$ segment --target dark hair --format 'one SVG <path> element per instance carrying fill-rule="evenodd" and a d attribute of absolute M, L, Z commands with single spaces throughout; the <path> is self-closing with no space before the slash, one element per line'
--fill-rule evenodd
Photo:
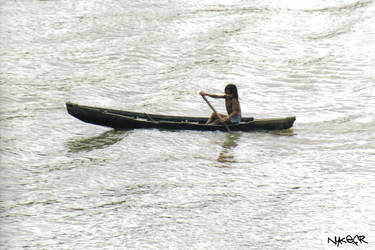
<path fill-rule="evenodd" d="M 233 93 L 234 98 L 238 99 L 237 100 L 239 99 L 238 94 L 237 88 L 236 85 L 232 84 L 228 84 L 225 88 L 225 92 L 227 92 L 227 91 L 231 93 L 232 95 Z"/>

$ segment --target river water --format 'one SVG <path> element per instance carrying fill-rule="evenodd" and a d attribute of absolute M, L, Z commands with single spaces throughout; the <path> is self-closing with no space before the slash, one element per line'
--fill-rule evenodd
<path fill-rule="evenodd" d="M 328 238 L 360 235 L 367 238 L 357 246 L 343 242 L 339 249 L 375 249 L 375 86 L 375 1 L 338 0 L 328 1 L 265 0 L 259 1 L 223 0 L 179 1 L 147 0 L 86 0 L 24 1 L 0 0 L 1 167 L 0 232 L 0 249 L 329 249 L 338 248 Z M 200 90 L 222 94 L 225 85 L 232 82 L 237 84 L 243 115 L 259 118 L 297 116 L 294 127 L 287 131 L 221 132 L 143 130 L 117 131 L 84 123 L 68 115 L 65 108 L 65 102 L 143 112 L 177 115 L 208 116 L 211 110 L 198 94 Z M 222 100 L 210 100 L 219 111 L 225 112 Z"/>

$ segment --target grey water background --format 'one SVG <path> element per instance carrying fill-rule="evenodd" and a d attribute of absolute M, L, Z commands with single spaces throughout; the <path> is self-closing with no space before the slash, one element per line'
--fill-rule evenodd
<path fill-rule="evenodd" d="M 316 1 L 277 0 L 249 1 L 232 0 L 144 1 L 84 0 L 22 1 L 0 0 L 0 100 L 1 150 L 0 249 L 332 249 L 337 247 L 326 242 L 328 237 L 363 234 L 369 243 L 358 246 L 342 245 L 340 249 L 374 249 L 375 235 L 375 142 L 375 2 L 350 0 Z M 208 116 L 211 110 L 197 93 L 201 90 L 221 94 L 226 84 L 237 83 L 243 115 L 259 118 L 297 116 L 294 128 L 284 131 L 242 133 L 147 130 L 117 131 L 84 123 L 68 115 L 65 109 L 66 101 L 87 105 L 161 114 Z M 210 100 L 217 110 L 225 112 L 222 100 Z"/>

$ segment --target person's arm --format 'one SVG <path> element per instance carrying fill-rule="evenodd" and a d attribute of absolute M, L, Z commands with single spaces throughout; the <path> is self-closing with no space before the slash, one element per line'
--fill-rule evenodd
<path fill-rule="evenodd" d="M 214 98 L 224 98 L 227 96 L 225 95 L 221 95 L 211 94 L 205 93 L 203 90 L 202 92 L 201 90 L 200 95 L 204 96 L 208 96 Z"/>

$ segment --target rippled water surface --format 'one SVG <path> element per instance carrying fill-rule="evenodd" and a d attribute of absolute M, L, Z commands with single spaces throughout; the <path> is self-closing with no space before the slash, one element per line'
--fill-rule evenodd
<path fill-rule="evenodd" d="M 316 1 L 273 0 L 259 1 L 222 0 L 184 1 L 137 1 L 92 0 L 20 1 L 0 0 L 0 99 L 1 151 L 0 248 L 5 249 L 316 249 L 329 249 L 337 247 L 327 241 L 329 236 L 364 235 L 368 243 L 359 244 L 358 249 L 375 249 L 375 97 L 375 2 L 350 0 Z M 84 123 L 68 115 L 65 109 L 65 102 L 135 111 L 175 115 L 209 116 L 211 110 L 197 93 L 202 90 L 213 93 L 221 93 L 228 82 L 237 83 L 243 115 L 259 118 L 297 116 L 294 127 L 287 131 L 236 133 L 184 131 L 146 130 L 117 131 Z M 210 100 L 219 111 L 225 111 L 222 100 Z M 343 243 L 342 248 L 358 248 Z"/>

